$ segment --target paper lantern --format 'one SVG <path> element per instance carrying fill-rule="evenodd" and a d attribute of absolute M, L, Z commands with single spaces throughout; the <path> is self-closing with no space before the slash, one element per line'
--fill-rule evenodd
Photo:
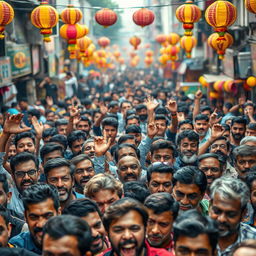
<path fill-rule="evenodd" d="M 193 36 L 183 36 L 180 41 L 180 43 L 181 47 L 185 50 L 186 54 L 187 59 L 188 58 L 191 58 L 191 53 L 193 49 L 197 44 L 197 39 Z"/>
<path fill-rule="evenodd" d="M 200 76 L 198 81 L 199 81 L 200 84 L 204 87 L 208 87 L 209 85 L 209 84 L 205 78 L 204 76 Z"/>
<path fill-rule="evenodd" d="M 236 94 L 238 90 L 237 85 L 236 85 L 234 80 L 227 80 L 229 81 L 225 81 L 223 85 L 223 88 L 225 92 L 230 93 Z"/>
<path fill-rule="evenodd" d="M 142 8 L 134 12 L 133 16 L 133 20 L 135 24 L 140 26 L 142 27 L 147 26 L 153 23 L 155 17 L 154 12 L 146 8 Z"/>
<path fill-rule="evenodd" d="M 216 81 L 213 85 L 214 90 L 218 92 L 224 91 L 223 90 L 223 86 L 225 82 L 226 81 Z"/>
<path fill-rule="evenodd" d="M 153 63 L 153 58 L 151 57 L 146 57 L 144 60 L 145 65 L 148 67 Z"/>
<path fill-rule="evenodd" d="M 245 6 L 248 10 L 249 11 L 255 14 L 256 14 L 256 0 L 245 0 Z"/>
<path fill-rule="evenodd" d="M 213 27 L 218 34 L 219 34 L 220 38 L 219 40 L 225 40 L 224 37 L 226 30 L 227 32 L 227 27 L 231 26 L 236 20 L 237 16 L 237 10 L 235 6 L 231 3 L 229 1 L 223 0 L 217 0 L 208 7 L 205 13 L 205 17 L 208 24 Z"/>
<path fill-rule="evenodd" d="M 106 37 L 102 37 L 98 39 L 98 45 L 104 48 L 108 46 L 110 43 L 110 39 Z"/>
<path fill-rule="evenodd" d="M 159 60 L 159 61 L 162 65 L 166 65 L 167 61 L 170 60 L 169 56 L 166 54 L 164 54 L 160 56 L 158 60 Z"/>
<path fill-rule="evenodd" d="M 225 33 L 224 37 L 223 35 L 224 40 L 220 40 L 219 37 L 218 33 L 213 33 L 208 39 L 208 45 L 210 46 L 217 51 L 218 56 L 219 54 L 219 59 L 224 59 L 225 52 L 227 48 L 231 46 L 233 43 L 233 38 L 229 33 Z"/>
<path fill-rule="evenodd" d="M 151 50 L 147 50 L 145 54 L 147 57 L 152 57 L 154 54 L 155 53 Z"/>
<path fill-rule="evenodd" d="M 14 17 L 14 11 L 11 5 L 4 1 L 0 1 L 0 39 L 4 39 L 5 36 L 4 35 L 5 26 L 12 22 L 12 21 Z"/>
<path fill-rule="evenodd" d="M 211 100 L 216 99 L 220 98 L 219 97 L 218 93 L 216 92 L 211 92 L 210 91 L 209 96 Z"/>
<path fill-rule="evenodd" d="M 115 24 L 117 20 L 117 15 L 114 11 L 107 8 L 103 8 L 103 9 L 96 12 L 95 17 L 96 22 L 101 25 L 105 27 L 107 27 Z"/>
<path fill-rule="evenodd" d="M 54 8 L 48 4 L 48 1 L 42 1 L 40 5 L 33 10 L 31 14 L 31 21 L 34 26 L 40 29 L 40 33 L 43 35 L 44 39 L 45 42 L 49 42 L 51 41 L 50 36 L 52 33 L 52 28 L 55 27 L 58 22 L 59 18 L 58 14 L 55 8 Z"/>
<path fill-rule="evenodd" d="M 137 50 L 138 47 L 141 42 L 141 39 L 139 37 L 135 36 L 129 39 L 131 40 L 129 40 L 130 44 L 134 47 L 134 50 Z"/>
<path fill-rule="evenodd" d="M 183 27 L 185 30 L 185 31 L 184 35 L 188 36 L 192 36 L 192 30 L 194 27 L 194 23 L 198 22 L 200 20 L 201 16 L 201 11 L 199 7 L 194 4 L 192 0 L 187 0 L 184 4 L 177 8 L 176 12 L 176 16 L 179 21 L 183 23 Z"/>
<path fill-rule="evenodd" d="M 83 55 L 85 51 L 89 46 L 92 42 L 92 41 L 89 37 L 85 36 L 81 38 L 77 41 L 78 48 L 79 46 L 80 51 L 82 54 Z"/>
<path fill-rule="evenodd" d="M 178 34 L 174 33 L 170 33 L 167 37 L 167 41 L 172 45 L 176 45 L 180 40 L 180 36 Z"/>
<path fill-rule="evenodd" d="M 168 36 L 164 34 L 159 34 L 161 35 L 157 35 L 155 39 L 158 43 L 162 45 L 166 43 L 168 39 Z"/>
<path fill-rule="evenodd" d="M 113 54 L 117 60 L 121 55 L 121 53 L 119 51 L 115 51 Z"/>
<path fill-rule="evenodd" d="M 247 78 L 246 83 L 250 88 L 252 88 L 256 86 L 256 77 L 252 76 L 251 76 Z"/>
<path fill-rule="evenodd" d="M 178 54 L 180 50 L 180 47 L 178 46 L 171 45 L 167 47 L 166 50 L 166 55 L 167 53 L 169 57 L 172 63 L 171 69 L 172 67 L 173 71 L 176 67 L 176 64 L 175 63 L 178 59 Z"/>
<path fill-rule="evenodd" d="M 77 8 L 76 8 L 72 5 L 68 5 L 68 7 L 63 10 L 60 15 L 61 18 L 63 22 L 67 24 L 71 24 L 73 25 L 80 21 L 82 19 L 83 15 L 81 11 Z"/>
<path fill-rule="evenodd" d="M 119 62 L 122 66 L 125 62 L 124 58 L 120 57 L 122 58 L 119 58 L 118 62 Z"/>

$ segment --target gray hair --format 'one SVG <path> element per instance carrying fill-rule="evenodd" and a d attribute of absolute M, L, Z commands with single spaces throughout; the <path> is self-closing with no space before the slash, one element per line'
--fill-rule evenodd
<path fill-rule="evenodd" d="M 243 145 L 244 145 L 248 142 L 252 142 L 256 143 L 256 136 L 247 136 L 243 138 L 240 142 L 240 146 Z"/>
<path fill-rule="evenodd" d="M 210 187 L 210 196 L 212 200 L 217 192 L 221 198 L 226 199 L 230 199 L 235 200 L 240 199 L 241 201 L 241 207 L 243 210 L 246 206 L 250 198 L 250 194 L 249 189 L 245 182 L 242 181 L 238 179 L 229 177 L 222 177 L 220 178 L 215 180 Z"/>
<path fill-rule="evenodd" d="M 87 143 L 94 142 L 94 139 L 92 138 L 88 138 L 90 139 L 87 139 L 84 143 L 82 147 L 82 152 L 84 152 L 85 148 Z"/>
<path fill-rule="evenodd" d="M 235 163 L 237 161 L 237 157 L 239 156 L 242 157 L 255 156 L 256 154 L 256 146 L 243 145 L 236 147 L 233 151 L 233 158 L 235 159 Z"/>

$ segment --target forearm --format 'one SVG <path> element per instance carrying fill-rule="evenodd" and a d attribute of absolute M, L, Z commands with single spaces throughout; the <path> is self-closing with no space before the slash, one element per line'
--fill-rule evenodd
<path fill-rule="evenodd" d="M 210 137 L 204 144 L 200 146 L 198 151 L 198 155 L 201 155 L 207 152 L 208 149 L 212 144 L 214 140 L 214 139 Z"/>
<path fill-rule="evenodd" d="M 194 120 L 196 116 L 200 113 L 200 99 L 195 99 L 194 103 L 193 116 L 193 120 Z"/>
<path fill-rule="evenodd" d="M 155 115 L 154 111 L 147 111 L 148 113 L 148 124 L 154 122 L 155 120 L 154 119 Z"/>
<path fill-rule="evenodd" d="M 171 124 L 169 128 L 172 133 L 177 133 L 178 124 L 177 113 L 172 113 L 171 116 Z"/>
<path fill-rule="evenodd" d="M 240 106 L 239 104 L 235 105 L 228 111 L 231 113 L 233 113 L 239 110 Z"/>
<path fill-rule="evenodd" d="M 67 135 L 69 135 L 73 130 L 74 125 L 73 121 L 73 117 L 70 117 L 67 128 Z"/>
<path fill-rule="evenodd" d="M 5 146 L 10 136 L 10 134 L 3 131 L 2 135 L 0 137 L 0 152 L 5 152 Z"/>

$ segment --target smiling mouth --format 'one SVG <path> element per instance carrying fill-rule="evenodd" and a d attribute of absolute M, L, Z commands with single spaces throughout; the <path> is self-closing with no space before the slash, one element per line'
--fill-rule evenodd
<path fill-rule="evenodd" d="M 120 251 L 122 256 L 136 256 L 136 248 L 135 244 L 130 244 L 122 246 Z"/>

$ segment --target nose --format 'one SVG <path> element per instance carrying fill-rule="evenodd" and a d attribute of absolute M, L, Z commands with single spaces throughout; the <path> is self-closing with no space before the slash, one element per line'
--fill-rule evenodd
<path fill-rule="evenodd" d="M 41 219 L 40 217 L 36 224 L 36 227 L 43 228 L 46 222 L 46 220 L 45 219 L 41 217 Z"/>
<path fill-rule="evenodd" d="M 134 172 L 133 171 L 130 167 L 128 167 L 127 172 L 128 173 L 130 174 Z"/>
<path fill-rule="evenodd" d="M 96 229 L 92 228 L 91 227 L 92 237 L 94 237 L 94 238 L 98 236 L 99 233 Z"/>
<path fill-rule="evenodd" d="M 204 173 L 208 176 L 212 176 L 210 175 L 212 174 L 210 169 L 209 169 Z"/>
<path fill-rule="evenodd" d="M 132 238 L 132 234 L 129 229 L 125 229 L 124 233 L 123 234 L 123 239 L 128 240 Z"/>
<path fill-rule="evenodd" d="M 158 192 L 165 192 L 163 184 L 160 184 L 158 188 Z"/>
<path fill-rule="evenodd" d="M 251 167 L 248 161 L 245 161 L 245 165 L 244 166 L 246 169 Z"/>
<path fill-rule="evenodd" d="M 30 175 L 29 177 L 28 173 L 25 173 L 25 175 L 23 179 L 25 180 L 30 179 Z"/>
<path fill-rule="evenodd" d="M 63 185 L 63 183 L 61 179 L 58 179 L 57 186 L 58 187 L 62 187 Z"/>
<path fill-rule="evenodd" d="M 224 213 L 222 213 L 218 216 L 217 220 L 221 223 L 226 222 L 226 217 Z"/>
<path fill-rule="evenodd" d="M 153 234 L 157 234 L 158 233 L 158 229 L 157 224 L 154 224 L 152 228 L 152 232 Z"/>
<path fill-rule="evenodd" d="M 186 195 L 181 199 L 181 201 L 180 202 L 184 205 L 186 205 L 190 203 Z"/>

